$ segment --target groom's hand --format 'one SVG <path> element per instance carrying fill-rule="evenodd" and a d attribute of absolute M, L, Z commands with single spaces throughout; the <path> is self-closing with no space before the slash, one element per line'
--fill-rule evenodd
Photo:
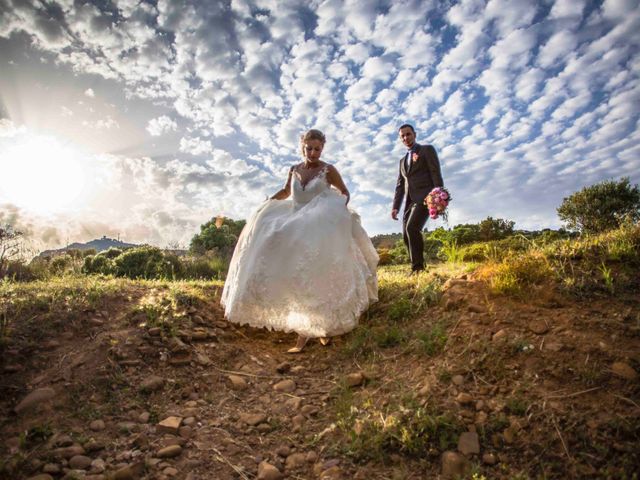
<path fill-rule="evenodd" d="M 393 209 L 391 213 L 391 216 L 393 220 L 398 220 L 398 211 L 397 209 Z"/>

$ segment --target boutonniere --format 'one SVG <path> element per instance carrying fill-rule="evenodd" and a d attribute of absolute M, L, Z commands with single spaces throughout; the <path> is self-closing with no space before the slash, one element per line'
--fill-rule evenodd
<path fill-rule="evenodd" d="M 420 155 L 416 152 L 415 151 L 412 155 L 412 161 L 415 162 L 418 160 L 419 156 Z"/>

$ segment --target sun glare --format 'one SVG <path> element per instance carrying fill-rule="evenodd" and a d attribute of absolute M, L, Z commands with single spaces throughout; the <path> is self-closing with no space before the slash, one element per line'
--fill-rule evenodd
<path fill-rule="evenodd" d="M 82 154 L 70 144 L 66 144 L 52 137 L 32 137 L 28 139 L 22 138 L 20 142 L 10 146 L 0 153 L 0 201 L 12 203 L 19 207 L 38 213 L 52 213 L 72 209 L 83 193 L 85 183 L 85 174 L 81 158 Z"/>

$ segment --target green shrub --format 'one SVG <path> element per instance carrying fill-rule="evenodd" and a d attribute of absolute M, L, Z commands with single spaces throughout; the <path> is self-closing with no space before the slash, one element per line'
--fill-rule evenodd
<path fill-rule="evenodd" d="M 424 241 L 424 257 L 426 261 L 434 261 L 439 259 L 439 255 L 443 244 L 440 240 L 430 238 L 429 236 L 425 236 Z"/>
<path fill-rule="evenodd" d="M 123 250 L 118 248 L 110 247 L 110 248 L 106 250 L 99 253 L 98 255 L 102 256 L 108 259 L 113 259 L 119 257 L 123 252 Z"/>
<path fill-rule="evenodd" d="M 457 263 L 463 261 L 463 253 L 462 249 L 458 245 L 455 240 L 453 241 L 448 241 L 444 242 L 440 250 L 440 257 L 446 261 L 450 263 Z"/>
<path fill-rule="evenodd" d="M 230 262 L 220 257 L 203 257 L 187 257 L 182 259 L 182 279 L 224 279 L 226 273 Z"/>
<path fill-rule="evenodd" d="M 403 241 L 399 239 L 396 243 L 393 248 L 389 250 L 389 254 L 391 255 L 392 259 L 391 264 L 402 264 L 409 263 L 410 259 L 407 250 Z"/>
<path fill-rule="evenodd" d="M 72 270 L 75 257 L 76 258 L 80 258 L 73 255 L 68 255 L 60 255 L 52 258 L 49 265 L 51 273 L 55 275 L 60 275 Z"/>
<path fill-rule="evenodd" d="M 31 264 L 27 265 L 23 260 L 9 260 L 5 262 L 3 272 L 1 278 L 6 278 L 15 281 L 24 282 L 36 280 L 40 278 L 44 278 L 44 271 L 33 268 Z"/>
<path fill-rule="evenodd" d="M 559 218 L 571 229 L 577 230 L 583 233 L 594 234 L 617 228 L 626 220 L 636 223 L 640 218 L 640 191 L 637 185 L 631 186 L 629 179 L 626 177 L 617 182 L 612 180 L 601 182 L 583 189 L 563 199 L 562 203 L 557 210 Z"/>
<path fill-rule="evenodd" d="M 115 275 L 135 279 L 142 278 L 146 279 L 173 278 L 173 270 L 171 262 L 167 261 L 164 256 L 162 250 L 156 247 L 146 245 L 140 247 L 130 248 L 114 259 Z"/>
<path fill-rule="evenodd" d="M 379 258 L 379 260 L 378 265 L 382 266 L 385 265 L 389 265 L 393 263 L 393 256 L 390 252 L 388 248 L 381 248 L 377 251 Z"/>
<path fill-rule="evenodd" d="M 497 240 L 505 238 L 513 234 L 515 222 L 502 219 L 494 219 L 490 216 L 478 223 L 479 239 L 485 241 Z"/>
<path fill-rule="evenodd" d="M 81 272 L 85 274 L 98 274 L 109 275 L 115 273 L 115 267 L 113 261 L 111 260 L 105 255 L 99 254 L 95 256 L 89 256 L 85 257 Z"/>
<path fill-rule="evenodd" d="M 200 227 L 200 233 L 196 234 L 191 240 L 189 250 L 191 254 L 198 255 L 202 255 L 208 252 L 217 252 L 220 256 L 227 257 L 231 255 L 246 221 L 242 220 L 235 221 L 229 218 L 222 218 L 214 217 Z"/>

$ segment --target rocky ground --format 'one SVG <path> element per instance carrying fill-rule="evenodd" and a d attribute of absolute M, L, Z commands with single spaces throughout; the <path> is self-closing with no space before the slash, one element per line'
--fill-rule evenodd
<path fill-rule="evenodd" d="M 491 296 L 485 284 L 465 275 L 446 281 L 440 300 L 413 317 L 399 319 L 393 302 L 375 307 L 357 330 L 325 346 L 313 341 L 300 356 L 285 353 L 295 336 L 228 325 L 217 302 L 221 286 L 209 284 L 198 287 L 198 293 L 166 298 L 172 288 L 161 284 L 129 284 L 101 305 L 73 313 L 66 322 L 64 310 L 40 315 L 53 323 L 37 335 L 39 315 L 19 319 L 2 352 L 0 476 L 19 479 L 282 479 L 562 478 L 632 478 L 640 464 L 640 348 L 640 298 L 632 294 L 577 300 L 546 291 L 533 291 L 524 299 Z"/>

